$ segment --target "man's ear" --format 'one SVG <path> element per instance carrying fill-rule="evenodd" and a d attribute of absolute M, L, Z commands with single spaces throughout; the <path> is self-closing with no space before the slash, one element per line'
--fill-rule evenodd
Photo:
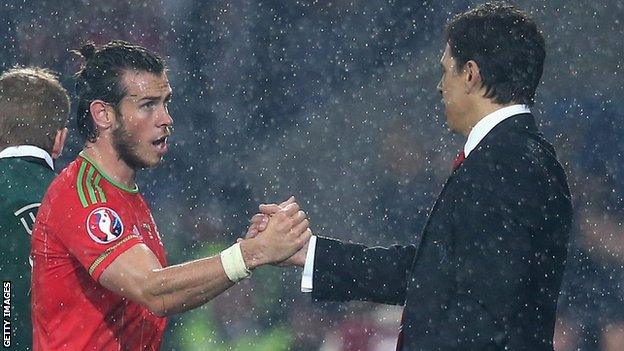
<path fill-rule="evenodd" d="M 90 105 L 90 114 L 93 119 L 95 128 L 100 131 L 108 129 L 114 126 L 115 120 L 115 115 L 114 110 L 110 104 L 105 102 L 101 100 L 93 100 Z"/>
<path fill-rule="evenodd" d="M 68 129 L 66 126 L 65 128 L 59 129 L 56 133 L 52 150 L 51 155 L 53 159 L 57 159 L 62 153 L 68 133 Z"/>
<path fill-rule="evenodd" d="M 473 59 L 466 62 L 464 70 L 465 72 L 465 83 L 464 81 L 465 88 L 465 92 L 468 94 L 478 91 L 482 88 L 482 78 L 480 74 L 480 70 L 477 63 Z"/>

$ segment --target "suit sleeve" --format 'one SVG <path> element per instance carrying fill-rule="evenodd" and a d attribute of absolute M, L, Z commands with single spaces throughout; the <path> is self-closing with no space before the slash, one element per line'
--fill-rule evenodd
<path fill-rule="evenodd" d="M 395 245 L 387 248 L 379 247 L 373 247 L 369 248 L 363 245 L 347 243 L 328 238 L 318 237 L 314 262 L 313 286 L 312 297 L 318 300 L 332 300 L 336 301 L 361 300 L 400 305 L 404 304 L 407 280 L 416 250 L 413 245 L 405 246 Z"/>

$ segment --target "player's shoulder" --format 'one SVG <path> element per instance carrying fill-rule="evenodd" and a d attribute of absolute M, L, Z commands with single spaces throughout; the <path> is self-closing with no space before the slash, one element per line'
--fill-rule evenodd
<path fill-rule="evenodd" d="M 35 162 L 26 161 L 21 157 L 12 157 L 10 158 L 0 158 L 0 194 L 5 195 L 0 197 L 0 204 L 12 203 L 12 205 L 38 203 L 40 202 L 48 186 L 54 178 L 54 172 L 47 164 L 43 165 Z"/>
<path fill-rule="evenodd" d="M 24 157 L 12 157 L 8 158 L 0 158 L 0 183 L 8 187 L 9 191 L 22 191 L 22 188 L 36 189 L 38 191 L 42 188 L 46 188 L 55 176 L 54 171 L 42 160 L 38 163 L 34 157 L 31 162 Z"/>
<path fill-rule="evenodd" d="M 77 158 L 66 167 L 52 183 L 48 192 L 51 198 L 57 202 L 69 204 L 73 207 L 77 207 L 87 209 L 104 205 L 112 202 L 116 202 L 119 192 L 116 185 L 113 180 L 102 171 L 99 166 L 85 155 L 82 152 Z M 57 201 L 61 199 L 64 201 Z"/>
<path fill-rule="evenodd" d="M 61 228 L 82 223 L 88 214 L 103 205 L 100 204 L 110 201 L 110 193 L 108 197 L 102 186 L 100 172 L 89 162 L 81 156 L 78 156 L 62 170 L 50 185 L 45 195 L 41 205 L 37 219 L 38 222 L 44 223 L 50 228 Z"/>
<path fill-rule="evenodd" d="M 60 196 L 65 199 L 72 197 L 70 195 L 76 191 L 75 187 L 76 183 L 77 170 L 80 165 L 81 161 L 79 156 L 66 166 L 51 183 L 48 188 L 47 195 L 51 195 L 55 197 Z"/>

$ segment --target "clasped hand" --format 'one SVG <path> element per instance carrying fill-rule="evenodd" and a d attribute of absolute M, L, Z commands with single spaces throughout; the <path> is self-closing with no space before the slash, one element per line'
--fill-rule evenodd
<path fill-rule="evenodd" d="M 263 238 L 270 235 L 270 240 L 266 241 L 272 245 L 272 254 L 282 259 L 272 262 L 281 266 L 303 266 L 305 262 L 305 258 L 309 240 L 312 235 L 305 212 L 300 210 L 295 198 L 293 196 L 279 204 L 263 204 L 259 206 L 260 213 L 254 215 L 251 219 L 251 223 L 245 238 Z M 292 217 L 288 217 L 288 213 L 293 213 L 296 208 L 296 212 Z M 288 228 L 289 224 L 293 227 Z"/>

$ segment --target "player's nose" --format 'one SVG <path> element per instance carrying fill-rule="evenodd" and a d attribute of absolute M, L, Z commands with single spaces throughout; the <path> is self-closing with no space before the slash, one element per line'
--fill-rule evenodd
<path fill-rule="evenodd" d="M 168 111 L 168 110 L 164 109 L 159 115 L 158 125 L 159 127 L 168 126 L 172 126 L 173 124 L 173 120 L 171 116 Z"/>

